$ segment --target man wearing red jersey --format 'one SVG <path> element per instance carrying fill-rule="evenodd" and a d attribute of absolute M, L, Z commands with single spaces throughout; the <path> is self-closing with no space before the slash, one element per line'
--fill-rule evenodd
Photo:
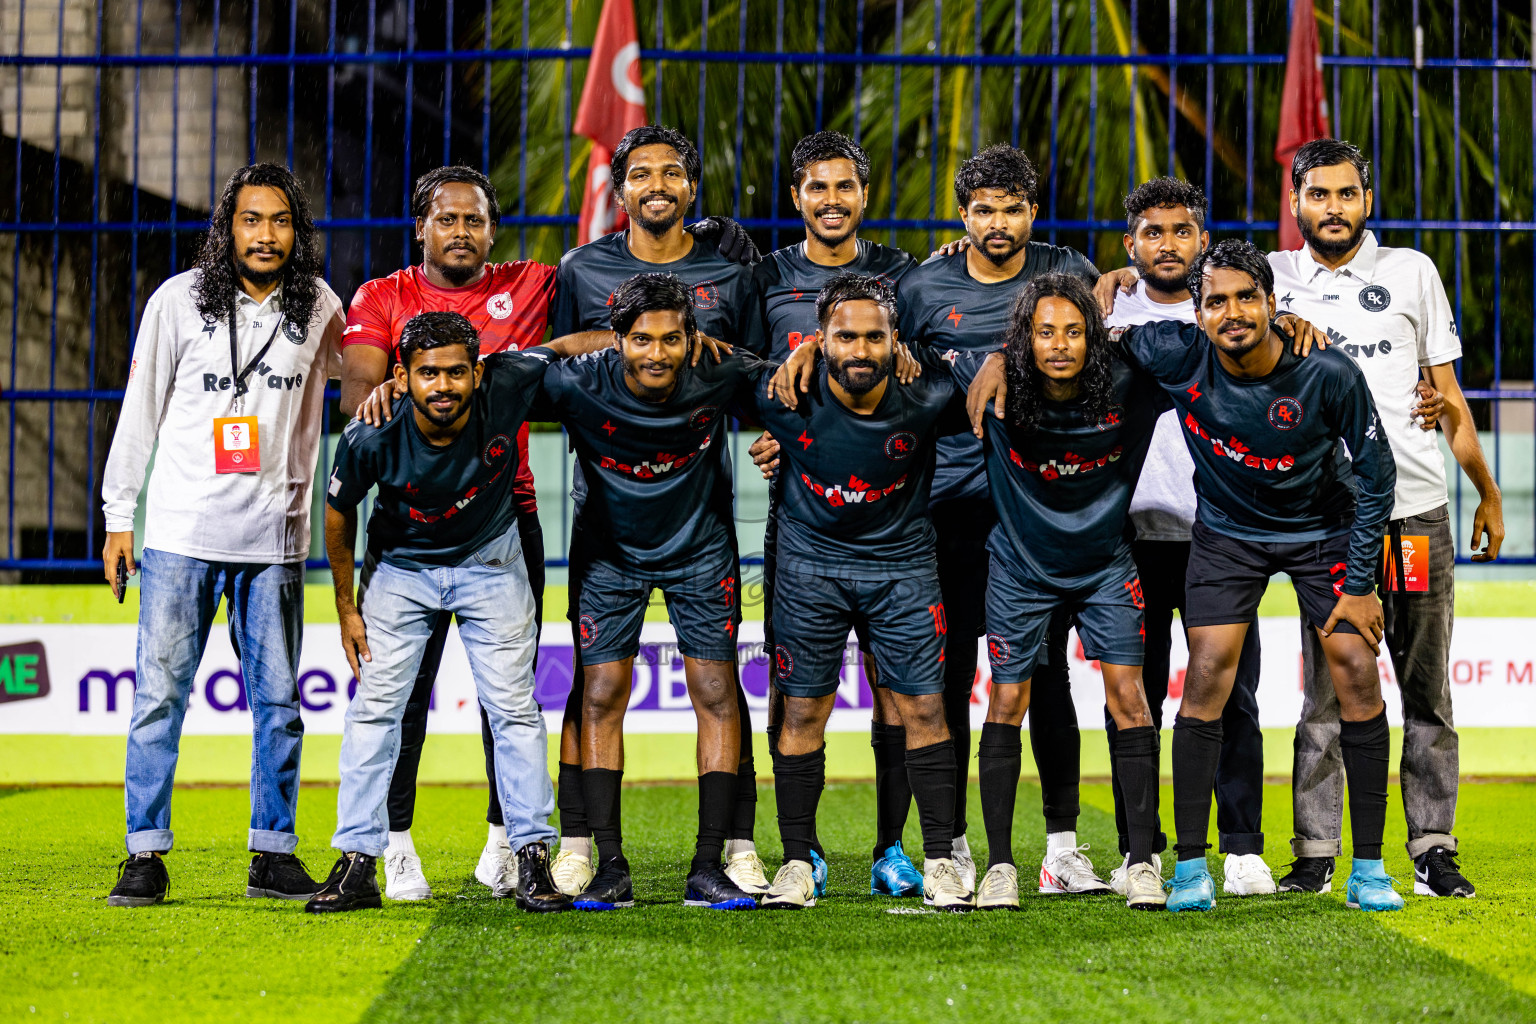
<path fill-rule="evenodd" d="M 384 378 L 394 358 L 401 329 L 416 314 L 433 310 L 465 315 L 479 334 L 481 355 L 538 345 L 544 337 L 556 268 L 529 261 L 487 263 L 500 215 L 496 192 L 488 177 L 466 166 L 447 166 L 429 172 L 417 180 L 412 199 L 417 241 L 422 245 L 423 263 L 362 284 L 351 302 L 343 344 L 342 409 L 354 410 Z M 385 858 L 386 892 L 391 899 L 426 899 L 431 893 L 410 837 L 418 766 L 426 731 L 429 703 L 451 617 L 444 614 L 436 626 L 403 718 L 400 748 L 388 800 L 390 838 Z M 537 511 L 534 482 L 528 459 L 528 429 L 525 423 L 518 435 L 520 454 L 515 489 L 518 528 L 535 601 L 536 618 L 541 625 L 544 578 L 543 538 Z M 515 882 L 515 862 L 508 847 L 494 773 L 491 734 L 482 710 L 482 734 L 490 795 L 487 814 L 489 836 L 474 875 L 498 895 L 511 895 Z"/>

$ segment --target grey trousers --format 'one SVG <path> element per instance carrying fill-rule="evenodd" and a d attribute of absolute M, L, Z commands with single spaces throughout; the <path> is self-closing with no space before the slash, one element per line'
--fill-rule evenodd
<path fill-rule="evenodd" d="M 1382 590 L 1385 624 L 1384 646 L 1388 649 L 1401 694 L 1405 723 L 1400 774 L 1408 832 L 1407 853 L 1414 858 L 1439 845 L 1454 851 L 1458 843 L 1452 833 L 1459 786 L 1459 741 L 1453 723 L 1449 673 L 1449 655 L 1454 613 L 1454 550 L 1447 505 L 1398 522 L 1402 536 L 1428 536 L 1430 548 L 1429 591 L 1401 593 Z M 1334 857 L 1340 855 L 1345 781 L 1339 745 L 1339 708 L 1325 656 L 1314 629 L 1302 620 L 1304 701 L 1294 743 L 1293 788 L 1294 825 L 1293 854 L 1297 857 Z"/>

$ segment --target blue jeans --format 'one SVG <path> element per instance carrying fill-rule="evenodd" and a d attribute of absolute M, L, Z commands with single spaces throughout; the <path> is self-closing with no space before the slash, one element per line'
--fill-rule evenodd
<path fill-rule="evenodd" d="M 553 785 L 547 770 L 547 738 L 542 712 L 533 695 L 533 667 L 537 641 L 532 594 L 515 525 L 460 565 L 409 571 L 380 561 L 364 581 L 360 607 L 372 660 L 361 663 L 358 689 L 347 710 L 340 759 L 337 830 L 331 844 L 340 851 L 382 856 L 388 842 L 387 798 L 400 747 L 402 716 L 438 617 L 446 611 L 456 618 L 482 708 L 488 717 L 494 742 L 496 776 L 509 843 L 515 851 L 533 841 L 551 842 L 556 836 L 548 821 L 554 809 Z"/>
<path fill-rule="evenodd" d="M 253 715 L 249 850 L 290 854 L 296 848 L 295 819 L 303 729 L 297 681 L 303 622 L 303 563 L 277 564 L 211 562 L 146 548 L 139 563 L 141 577 L 136 686 L 127 746 L 125 789 L 128 853 L 171 850 L 170 805 L 183 721 L 195 677 L 221 597 L 226 598 L 231 640 L 239 654 L 246 699 Z"/>

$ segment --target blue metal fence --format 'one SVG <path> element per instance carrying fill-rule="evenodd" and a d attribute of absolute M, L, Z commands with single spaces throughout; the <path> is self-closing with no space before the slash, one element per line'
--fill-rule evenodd
<path fill-rule="evenodd" d="M 0 567 L 33 577 L 99 567 L 101 470 L 142 304 L 159 282 L 188 265 L 227 171 L 256 159 L 285 160 L 309 181 L 328 242 L 326 274 L 345 301 L 359 283 L 415 259 L 407 201 L 412 178 L 436 163 L 461 160 L 497 173 L 504 192 L 499 255 L 556 256 L 573 235 L 585 147 L 568 133 L 601 0 L 442 1 L 392 0 L 10 0 L 0 5 L 4 140 L 0 144 L 0 237 L 0 317 L 9 301 L 9 366 L 4 382 L 7 526 Z M 1272 241 L 1278 169 L 1269 156 L 1289 19 L 1286 1 L 1204 2 L 944 0 L 636 0 L 647 92 L 659 116 L 695 132 L 704 153 L 731 156 L 708 164 L 700 212 L 731 212 L 773 246 L 799 236 L 800 222 L 784 198 L 781 165 L 799 127 L 843 126 L 872 147 L 889 194 L 864 226 L 916 250 L 959 229 L 944 200 L 948 159 L 1001 137 L 1026 146 L 1042 164 L 1044 203 L 1035 234 L 1083 246 L 1104 265 L 1117 265 L 1119 185 L 1135 183 L 1140 166 L 1206 181 L 1213 231 Z M 1379 172 L 1375 229 L 1394 244 L 1450 245 L 1442 265 L 1462 325 L 1470 312 L 1486 327 L 1463 342 L 1478 362 L 1465 387 L 1485 420 L 1497 475 L 1528 495 L 1536 463 L 1529 428 L 1536 326 L 1536 66 L 1529 26 L 1499 4 L 1327 0 L 1317 5 L 1336 133 L 1367 144 Z M 1536 508 L 1511 503 L 1509 561 L 1536 562 Z M 748 104 L 755 87 L 772 97 L 770 167 L 748 166 L 765 115 Z M 1449 202 L 1425 181 L 1443 182 L 1445 152 L 1425 149 L 1424 133 L 1452 143 Z M 1467 498 L 1459 476 L 1454 497 L 1465 518 Z M 1409 159 L 1393 159 L 1411 132 Z"/>

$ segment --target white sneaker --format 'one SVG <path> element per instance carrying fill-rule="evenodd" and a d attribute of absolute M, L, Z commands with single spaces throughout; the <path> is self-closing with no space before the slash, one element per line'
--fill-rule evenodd
<path fill-rule="evenodd" d="M 1160 863 L 1155 866 L 1145 862 L 1140 862 L 1123 869 L 1126 873 L 1126 902 L 1129 909 L 1156 910 L 1165 908 L 1167 900 L 1160 871 Z"/>
<path fill-rule="evenodd" d="M 556 888 L 565 895 L 574 897 L 583 892 L 595 877 L 595 869 L 590 855 L 567 848 L 562 844 L 551 864 L 550 873 Z"/>
<path fill-rule="evenodd" d="M 925 903 L 939 910 L 954 912 L 966 912 L 975 908 L 975 900 L 971 889 L 967 888 L 957 871 L 955 861 L 951 858 L 925 859 L 924 868 L 923 898 Z"/>
<path fill-rule="evenodd" d="M 499 899 L 512 897 L 516 895 L 519 878 L 519 868 L 516 856 L 509 851 L 504 860 L 502 869 L 500 874 L 491 886 L 492 896 Z"/>
<path fill-rule="evenodd" d="M 385 859 L 386 895 L 390 900 L 405 901 L 421 901 L 431 897 L 432 891 L 423 873 L 420 859 L 413 851 L 402 849 L 388 850 Z"/>
<path fill-rule="evenodd" d="M 1225 859 L 1223 889 L 1226 894 L 1237 896 L 1275 894 L 1277 887 L 1270 868 L 1261 856 L 1228 854 Z"/>
<path fill-rule="evenodd" d="M 1002 909 L 1015 910 L 1019 909 L 1020 901 L 1016 867 L 1011 864 L 997 864 L 988 869 L 976 894 L 975 905 L 977 910 L 989 910 Z"/>
<path fill-rule="evenodd" d="M 494 890 L 505 872 L 509 861 L 513 862 L 512 870 L 515 878 L 515 859 L 505 837 L 506 833 L 502 832 L 499 840 L 489 838 L 480 856 L 474 875 L 478 881 Z"/>
<path fill-rule="evenodd" d="M 785 862 L 778 871 L 761 906 L 765 908 L 788 909 L 798 909 L 815 905 L 815 885 L 812 866 L 808 861 L 791 860 Z"/>
<path fill-rule="evenodd" d="M 1089 848 L 1088 844 L 1047 852 L 1040 869 L 1038 891 L 1047 894 L 1086 894 L 1111 893 L 1111 887 L 1096 875 L 1092 863 L 1083 852 Z"/>
<path fill-rule="evenodd" d="M 1127 881 L 1129 862 L 1128 853 L 1123 860 L 1121 866 L 1116 868 L 1112 873 L 1109 882 L 1111 888 L 1117 895 L 1128 896 Z M 1154 852 L 1151 863 L 1160 877 L 1162 868 L 1160 856 Z"/>
<path fill-rule="evenodd" d="M 956 872 L 968 893 L 976 892 L 977 870 L 965 836 L 961 836 L 953 839 L 951 858 Z"/>
<path fill-rule="evenodd" d="M 752 850 L 736 854 L 728 858 L 724 869 L 725 873 L 738 888 L 750 894 L 761 896 L 770 891 L 764 865 L 756 851 Z"/>

